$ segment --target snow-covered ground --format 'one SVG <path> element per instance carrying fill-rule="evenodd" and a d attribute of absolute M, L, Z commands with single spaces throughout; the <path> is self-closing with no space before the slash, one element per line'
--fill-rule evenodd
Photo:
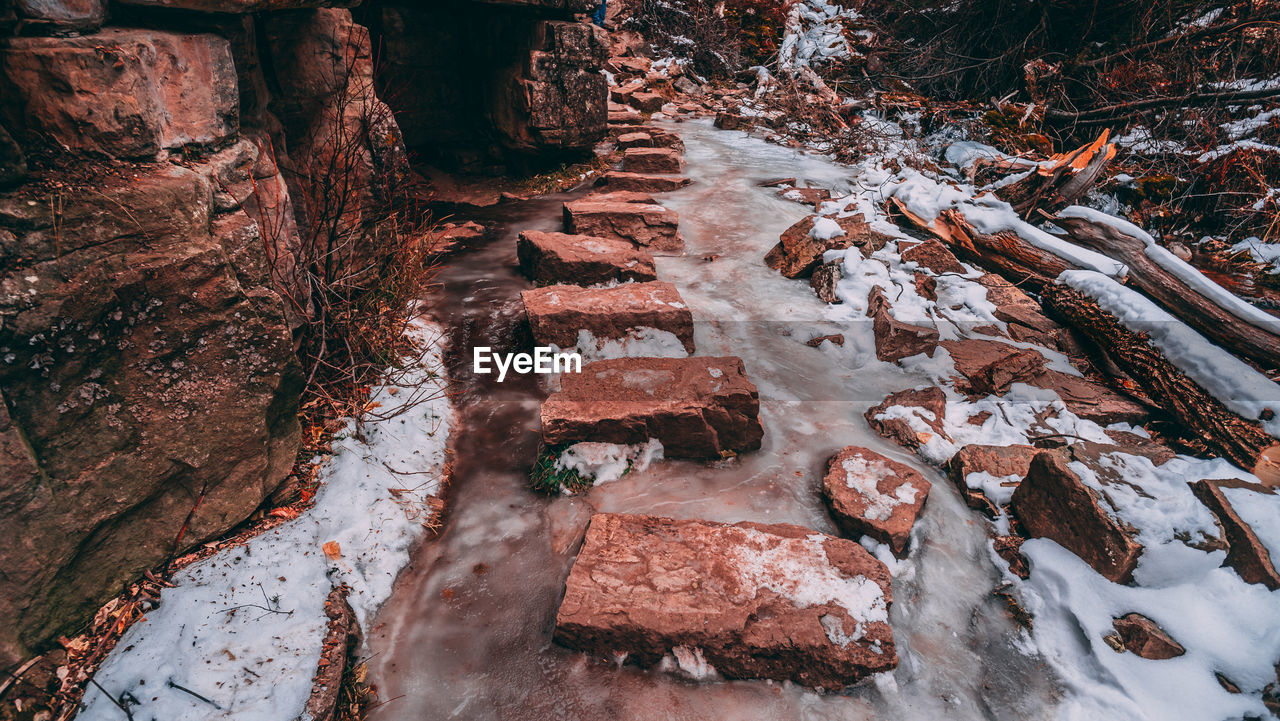
<path fill-rule="evenodd" d="M 370 397 L 379 414 L 391 416 L 357 425 L 351 420 L 335 438 L 332 457 L 324 461 L 314 507 L 295 519 L 254 537 L 244 545 L 228 547 L 174 575 L 174 587 L 163 590 L 159 606 L 128 630 L 95 676 L 96 684 L 129 704 L 136 721 L 228 719 L 239 721 L 284 721 L 297 718 L 310 694 L 327 624 L 323 604 L 331 589 L 344 583 L 350 587 L 349 601 L 362 627 L 391 592 L 392 584 L 432 514 L 427 500 L 442 493 L 452 415 L 441 357 L 442 334 L 437 326 L 423 322 L 413 329 L 414 341 L 426 349 L 422 363 L 408 372 L 399 386 L 377 387 Z M 90 685 L 80 721 L 119 721 L 123 713 L 98 689 Z"/>

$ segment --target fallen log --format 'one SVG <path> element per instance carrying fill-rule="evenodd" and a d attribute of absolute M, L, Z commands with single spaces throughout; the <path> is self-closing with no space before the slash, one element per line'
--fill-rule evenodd
<path fill-rule="evenodd" d="M 1127 374 L 1144 389 L 1151 399 L 1194 434 L 1198 434 L 1212 449 L 1242 468 L 1253 470 L 1264 450 L 1276 443 L 1259 422 L 1243 418 L 1232 411 L 1170 362 L 1149 340 L 1147 334 L 1130 330 L 1087 295 L 1064 285 L 1049 283 L 1041 289 L 1042 302 L 1061 319 L 1081 332 L 1101 349 Z"/>
<path fill-rule="evenodd" d="M 955 209 L 944 209 L 931 223 L 915 214 L 899 198 L 890 198 L 891 213 L 906 218 L 911 224 L 928 233 L 953 249 L 962 259 L 981 265 L 1002 275 L 1011 282 L 1033 292 L 1037 292 L 1062 272 L 1077 268 L 1057 255 L 1037 247 L 1011 230 L 988 233 L 981 233 Z"/>
<path fill-rule="evenodd" d="M 1110 130 L 1104 130 L 1095 141 L 1069 153 L 1058 154 L 1039 164 L 1022 178 L 995 190 L 996 196 L 1009 203 L 1017 213 L 1025 219 L 1030 217 L 1035 209 L 1056 210 L 1072 204 L 1096 184 L 1110 161 L 1116 155 L 1116 146 L 1107 142 Z"/>
<path fill-rule="evenodd" d="M 1128 265 L 1127 284 L 1142 292 L 1171 313 L 1217 344 L 1272 369 L 1280 368 L 1280 320 L 1257 310 L 1255 314 L 1247 313 L 1254 308 L 1241 299 L 1236 299 L 1244 308 L 1236 306 L 1236 312 L 1200 292 L 1165 266 L 1183 262 L 1162 249 L 1149 249 L 1154 242 L 1127 233 L 1112 223 L 1097 222 L 1087 217 L 1058 217 L 1051 222 L 1064 229 L 1077 244 L 1105 254 Z M 1164 265 L 1153 258 L 1152 253 L 1164 253 Z M 1200 274 L 1194 267 L 1183 264 L 1187 272 Z M 1222 294 L 1231 295 L 1226 289 L 1221 289 Z M 1205 292 L 1217 292 L 1206 286 Z M 1212 284 L 1211 280 L 1204 278 L 1205 283 Z"/>

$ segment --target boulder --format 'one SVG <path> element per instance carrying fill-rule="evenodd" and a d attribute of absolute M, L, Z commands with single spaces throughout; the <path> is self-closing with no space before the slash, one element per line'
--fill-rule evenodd
<path fill-rule="evenodd" d="M 1177 657 L 1185 654 L 1186 650 L 1155 622 L 1149 618 L 1137 613 L 1129 613 L 1113 620 L 1113 626 L 1119 636 L 1124 649 L 1145 659 L 1162 660 Z"/>
<path fill-rule="evenodd" d="M 823 494 L 838 525 L 854 539 L 866 535 L 880 542 L 888 544 L 895 555 L 901 557 L 905 554 L 911 530 L 926 501 L 931 485 L 921 474 L 906 465 L 864 448 L 852 446 L 843 449 L 831 458 L 822 485 Z"/>
<path fill-rule="evenodd" d="M 623 154 L 623 172 L 670 174 L 679 173 L 682 168 L 682 161 L 679 152 L 671 148 L 650 148 L 636 147 L 627 149 Z"/>
<path fill-rule="evenodd" d="M 686 186 L 692 182 L 689 178 L 669 175 L 656 175 L 610 171 L 605 173 L 600 182 L 612 189 L 646 192 L 670 192 Z"/>
<path fill-rule="evenodd" d="M 1128 583 L 1143 548 L 1136 538 L 1135 530 L 1112 516 L 1108 511 L 1100 494 L 1085 484 L 1077 474 L 1068 467 L 1068 459 L 1064 454 L 1054 451 L 1044 451 L 1034 456 L 1025 479 L 1012 494 L 1011 508 L 1030 538 L 1049 538 L 1074 553 L 1105 577 L 1116 583 Z"/>
<path fill-rule="evenodd" d="M 922 354 L 932 355 L 939 342 L 939 334 L 936 329 L 913 325 L 900 321 L 893 317 L 890 304 L 882 288 L 876 285 L 869 294 L 867 315 L 873 319 L 873 330 L 875 341 L 877 359 L 888 362 L 896 362 L 906 357 Z"/>
<path fill-rule="evenodd" d="M 517 243 L 517 254 L 522 273 L 539 285 L 562 283 L 589 285 L 618 281 L 652 281 L 657 279 L 652 256 L 646 251 L 625 240 L 524 230 L 519 236 Z"/>
<path fill-rule="evenodd" d="M 1221 528 L 1228 546 L 1228 552 L 1225 563 L 1234 569 L 1246 582 L 1261 584 L 1272 590 L 1280 589 L 1280 577 L 1269 550 L 1234 508 L 1224 489 L 1237 489 L 1241 492 L 1264 494 L 1267 498 L 1258 497 L 1258 501 L 1269 500 L 1273 502 L 1276 492 L 1268 487 L 1239 480 L 1201 479 L 1190 484 L 1196 497 L 1212 512 Z"/>
<path fill-rule="evenodd" d="M 865 249 L 869 252 L 881 249 L 890 238 L 871 229 L 859 214 L 844 217 L 809 216 L 797 222 L 781 234 L 779 242 L 765 256 L 766 264 L 789 278 L 807 277 L 822 261 L 823 255 L 828 250 L 846 249 L 854 246 Z"/>
<path fill-rule="evenodd" d="M 636 515 L 600 514 L 593 516 L 583 545 L 567 581 L 566 592 L 556 617 L 555 641 L 604 658 L 626 653 L 628 661 L 650 667 L 671 653 L 680 664 L 707 664 L 729 679 L 762 678 L 791 681 L 810 688 L 838 690 L 868 675 L 895 668 L 897 659 L 887 613 L 892 601 L 888 570 L 857 543 L 791 525 L 727 524 Z"/>
<path fill-rule="evenodd" d="M 238 97 L 236 73 L 228 40 L 214 34 L 184 34 L 147 29 L 109 28 L 97 33 L 73 38 L 15 37 L 0 52 L 0 89 L 17 102 L 6 103 L 10 130 L 20 128 L 45 133 L 68 148 L 130 158 L 154 156 L 158 151 L 191 145 L 213 145 L 233 136 L 238 131 Z"/>
<path fill-rule="evenodd" d="M 746 118 L 736 114 L 724 111 L 717 113 L 714 123 L 715 128 L 727 130 L 746 129 L 750 124 Z"/>
<path fill-rule="evenodd" d="M 1000 512 L 999 506 L 1007 501 L 1016 485 L 1000 492 L 994 498 L 985 493 L 980 485 L 971 485 L 968 478 L 972 474 L 986 474 L 993 479 L 1016 475 L 1018 484 L 1028 473 L 1031 460 L 1040 451 L 1032 446 L 1018 444 L 997 446 L 993 445 L 969 444 L 958 450 L 947 463 L 946 468 L 949 477 L 960 492 L 969 507 L 982 512 L 990 518 L 995 518 Z"/>
<path fill-rule="evenodd" d="M 684 248 L 684 241 L 678 230 L 678 213 L 657 204 L 602 202 L 585 199 L 564 204 L 565 226 L 570 233 L 628 240 L 647 249 L 654 254 L 681 254 Z"/>
<path fill-rule="evenodd" d="M 84 32 L 93 32 L 105 22 L 107 0 L 14 0 L 13 7 L 26 28 L 37 28 L 43 33 Z"/>
<path fill-rule="evenodd" d="M 236 247 L 233 239 L 215 236 L 214 185 L 205 173 L 165 163 L 123 178 L 105 177 L 89 191 L 70 191 L 55 216 L 49 205 L 12 194 L 0 199 L 0 290 L 0 404 L 9 416 L 0 422 L 0 612 L 7 621 L 0 633 L 0 667 L 32 648 L 79 627 L 104 602 L 142 572 L 241 523 L 268 498 L 292 469 L 299 445 L 298 398 L 303 381 L 280 297 L 268 287 L 249 283 L 230 250 L 261 264 L 262 242 Z"/>
<path fill-rule="evenodd" d="M 760 448 L 762 436 L 757 388 L 747 379 L 742 360 L 735 357 L 691 357 L 687 358 L 626 358 L 597 361 L 584 366 L 581 373 L 561 375 L 561 390 L 551 395 L 541 408 L 544 443 L 555 445 L 589 441 L 636 445 L 654 437 L 662 442 L 667 457 L 716 459 Z"/>
<path fill-rule="evenodd" d="M 894 441 L 906 448 L 914 450 L 931 440 L 934 433 L 948 439 L 943 426 L 947 402 L 946 394 L 940 387 L 930 386 L 925 388 L 901 391 L 890 395 L 878 405 L 868 410 L 864 415 L 869 424 L 881 435 Z M 929 427 L 931 431 L 916 431 L 911 422 L 902 416 L 907 414 L 912 415 Z"/>
<path fill-rule="evenodd" d="M 588 330 L 596 340 L 629 338 L 634 330 L 648 328 L 669 332 L 676 336 L 690 354 L 694 351 L 692 314 L 674 286 L 669 283 L 653 281 L 637 283 L 624 283 L 613 287 L 589 288 L 567 285 L 554 285 L 521 292 L 522 300 L 527 313 L 533 338 L 537 344 L 571 348 L 577 344 L 580 330 Z"/>

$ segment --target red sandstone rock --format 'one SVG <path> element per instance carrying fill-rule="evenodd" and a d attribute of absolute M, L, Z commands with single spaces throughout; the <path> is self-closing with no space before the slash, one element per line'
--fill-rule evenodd
<path fill-rule="evenodd" d="M 1045 356 L 1033 349 L 1021 349 L 1003 342 L 981 339 L 965 339 L 956 341 L 943 341 L 939 344 L 951 354 L 957 372 L 966 380 L 957 387 L 972 396 L 1003 395 L 1015 382 L 1056 391 L 1069 410 L 1080 417 L 1105 425 L 1120 422 L 1140 424 L 1149 417 L 1147 410 L 1141 405 L 1101 384 L 1079 376 L 1047 368 Z"/>
<path fill-rule="evenodd" d="M 675 133 L 658 127 L 648 126 L 643 126 L 636 129 L 650 136 L 652 143 L 652 147 L 674 149 L 680 152 L 684 152 L 684 144 L 680 136 Z"/>
<path fill-rule="evenodd" d="M 1113 626 L 1120 637 L 1125 649 L 1145 659 L 1162 660 L 1177 657 L 1185 654 L 1185 648 L 1170 636 L 1151 619 L 1138 613 L 1129 613 L 1121 617 L 1113 620 Z"/>
<path fill-rule="evenodd" d="M 940 387 L 931 386 L 926 388 L 902 391 L 890 395 L 878 405 L 868 410 L 864 415 L 869 424 L 882 435 L 913 451 L 930 440 L 933 432 L 947 438 L 943 424 L 947 402 L 945 393 Z M 919 417 L 932 431 L 916 431 L 906 419 L 895 417 L 878 417 L 887 414 L 895 414 L 894 406 L 901 406 Z"/>
<path fill-rule="evenodd" d="M 843 449 L 829 460 L 822 488 L 824 496 L 838 525 L 853 538 L 866 534 L 880 542 L 889 544 L 894 554 L 900 557 L 904 555 L 912 528 L 926 501 L 931 485 L 923 476 L 910 467 L 864 448 L 852 446 Z"/>
<path fill-rule="evenodd" d="M 1117 583 L 1128 583 L 1143 548 L 1135 539 L 1136 531 L 1111 517 L 1105 508 L 1098 492 L 1084 484 L 1078 475 L 1068 467 L 1066 457 L 1060 452 L 1046 451 L 1036 455 L 1031 462 L 1027 476 L 1012 495 L 1011 508 L 1030 538 L 1047 537 L 1074 553 L 1105 577 Z"/>
<path fill-rule="evenodd" d="M 630 190 L 607 190 L 594 192 L 584 197 L 584 200 L 600 203 L 601 202 L 657 204 L 656 200 L 650 193 Z"/>
<path fill-rule="evenodd" d="M 960 262 L 943 244 L 936 240 L 931 239 L 911 246 L 901 251 L 901 258 L 903 262 L 915 262 L 921 267 L 929 269 L 936 274 L 949 273 L 965 274 L 966 270 Z"/>
<path fill-rule="evenodd" d="M 609 171 L 598 181 L 612 189 L 646 192 L 670 192 L 688 185 L 692 182 L 689 178 L 666 175 L 654 175 L 616 171 Z"/>
<path fill-rule="evenodd" d="M 15 0 L 13 7 L 24 28 L 37 27 L 46 32 L 89 32 L 101 26 L 105 19 L 107 1 L 103 0 Z"/>
<path fill-rule="evenodd" d="M 949 477 L 957 487 L 969 507 L 982 512 L 992 519 L 1000 512 L 997 504 L 979 489 L 970 487 L 966 480 L 971 473 L 986 473 L 996 477 L 1017 476 L 1019 481 L 1026 476 L 1032 459 L 1040 450 L 1028 445 L 1016 445 L 1001 446 L 970 444 L 957 451 L 948 462 L 946 467 Z"/>
<path fill-rule="evenodd" d="M 747 378 L 741 359 L 734 357 L 694 357 L 686 358 L 627 358 L 597 361 L 584 366 L 581 373 L 561 375 L 561 390 L 551 395 L 542 407 L 543 440 L 550 445 L 591 441 L 625 444 L 641 443 L 652 437 L 662 441 L 667 457 L 718 458 L 759 448 L 763 436 L 757 389 Z"/>
<path fill-rule="evenodd" d="M 668 101 L 665 97 L 652 92 L 636 92 L 631 94 L 630 99 L 630 105 L 645 113 L 651 113 L 659 111 Z"/>
<path fill-rule="evenodd" d="M 749 122 L 741 116 L 727 112 L 719 112 L 714 121 L 714 126 L 719 129 L 732 130 L 743 128 L 749 126 Z"/>
<path fill-rule="evenodd" d="M 29 129 L 45 133 L 69 148 L 96 151 L 120 157 L 143 157 L 190 144 L 214 144 L 233 136 L 238 129 L 237 78 L 228 41 L 214 34 L 181 34 L 156 30 L 109 28 L 97 33 L 74 38 L 16 37 L 0 53 L 0 89 L 23 112 L 11 130 L 24 125 Z"/>
<path fill-rule="evenodd" d="M 1273 497 L 1276 492 L 1268 487 L 1239 480 L 1202 479 L 1190 484 L 1196 497 L 1213 513 L 1222 529 L 1229 548 L 1225 564 L 1235 569 L 1242 579 L 1249 583 L 1260 583 L 1273 590 L 1280 588 L 1280 575 L 1269 552 L 1250 526 L 1240 517 L 1223 491 L 1224 487 L 1243 489 Z"/>
<path fill-rule="evenodd" d="M 819 216 L 809 216 L 799 221 L 782 233 L 779 242 L 765 256 L 766 264 L 789 278 L 807 277 L 821 262 L 824 251 L 855 246 L 873 251 L 882 248 L 890 238 L 871 229 L 859 214 L 840 218 L 829 218 L 843 229 L 843 234 L 824 240 L 813 237 L 814 224 Z"/>
<path fill-rule="evenodd" d="M 684 663 L 706 661 L 724 677 L 790 680 L 807 687 L 837 690 L 867 675 L 896 667 L 897 660 L 887 614 L 892 601 L 889 571 L 858 544 L 792 525 L 726 524 L 635 515 L 597 514 L 592 518 L 582 549 L 568 578 L 565 596 L 557 614 L 555 638 L 559 643 L 604 657 L 626 652 L 628 660 L 649 667 L 671 653 Z"/>
<path fill-rule="evenodd" d="M 526 231 L 520 234 L 517 243 L 517 253 L 522 273 L 539 285 L 562 283 L 567 284 L 590 285 L 613 281 L 651 281 L 656 279 L 652 256 L 628 241 L 580 235 Z"/>
<path fill-rule="evenodd" d="M 879 360 L 889 362 L 896 362 L 904 358 L 922 353 L 931 355 L 939 343 L 939 335 L 936 329 L 913 325 L 897 320 L 892 316 L 889 302 L 882 288 L 876 286 L 870 293 L 868 303 L 867 315 L 873 319 L 873 329 L 876 347 L 876 355 Z"/>
<path fill-rule="evenodd" d="M 651 136 L 643 132 L 629 132 L 618 136 L 617 140 L 617 144 L 619 148 L 625 149 L 641 147 L 653 147 L 653 140 Z"/>
<path fill-rule="evenodd" d="M 807 345 L 811 347 L 820 347 L 823 342 L 828 341 L 837 346 L 843 346 L 845 343 L 845 338 L 843 334 L 833 334 L 815 337 L 806 342 Z"/>
<path fill-rule="evenodd" d="M 656 254 L 678 254 L 683 252 L 684 241 L 678 230 L 678 213 L 657 204 L 599 202 L 586 199 L 564 204 L 565 225 L 570 233 L 629 240 Z"/>
<path fill-rule="evenodd" d="M 623 108 L 615 110 L 611 108 L 607 114 L 607 121 L 610 126 L 617 125 L 638 125 L 644 122 L 645 118 L 638 112 L 631 109 Z"/>
<path fill-rule="evenodd" d="M 626 283 L 609 288 L 586 288 L 568 285 L 556 285 L 525 291 L 521 294 L 535 342 L 541 345 L 554 345 L 567 349 L 576 345 L 580 330 L 587 330 L 598 340 L 627 338 L 633 329 L 650 328 L 670 332 L 679 338 L 687 351 L 694 352 L 692 313 L 672 284 L 656 282 Z"/>
<path fill-rule="evenodd" d="M 778 191 L 778 196 L 791 201 L 816 207 L 819 204 L 832 198 L 830 191 L 824 188 L 793 187 L 791 188 L 783 188 Z"/>
<path fill-rule="evenodd" d="M 636 147 L 627 149 L 623 156 L 623 172 L 671 174 L 679 173 L 683 167 L 679 152 L 671 148 L 648 148 Z"/>

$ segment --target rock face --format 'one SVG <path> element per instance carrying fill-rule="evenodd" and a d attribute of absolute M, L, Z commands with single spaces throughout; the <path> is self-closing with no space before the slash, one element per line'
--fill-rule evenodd
<path fill-rule="evenodd" d="M 970 486 L 968 479 L 971 474 L 984 473 L 993 478 L 1016 476 L 1018 484 L 1028 474 L 1032 458 L 1040 451 L 1032 446 L 1016 444 L 1005 446 L 971 444 L 963 447 L 952 456 L 947 465 L 948 476 L 956 486 L 969 507 L 982 512 L 990 518 L 995 518 L 999 512 L 998 502 L 1002 499 L 994 499 L 985 494 L 981 488 Z"/>
<path fill-rule="evenodd" d="M 679 173 L 683 166 L 680 154 L 677 150 L 669 148 L 651 148 L 638 147 L 626 149 L 623 158 L 623 171 L 637 173 L 653 173 L 670 174 Z"/>
<path fill-rule="evenodd" d="M 1171 637 L 1151 619 L 1136 613 L 1130 613 L 1113 620 L 1113 625 L 1126 650 L 1145 659 L 1162 660 L 1177 657 L 1185 654 L 1185 648 Z"/>
<path fill-rule="evenodd" d="M 688 358 L 627 358 L 597 361 L 583 366 L 581 374 L 563 374 L 561 390 L 551 395 L 543 405 L 541 413 L 544 443 L 552 445 L 591 441 L 624 444 L 642 443 L 653 437 L 661 440 L 667 457 L 715 458 L 758 449 L 763 438 L 757 388 L 747 379 L 741 359 L 734 357 L 692 357 Z"/>
<path fill-rule="evenodd" d="M 905 554 L 911 530 L 927 499 L 931 484 L 915 470 L 903 464 L 866 449 L 851 446 L 843 449 L 830 459 L 822 487 L 823 494 L 839 526 L 853 538 L 866 535 L 890 546 L 894 554 L 900 557 Z"/>
<path fill-rule="evenodd" d="M 894 668 L 898 664 L 887 612 L 892 601 L 889 575 L 885 567 L 858 544 L 790 525 L 726 524 L 615 514 L 594 515 L 567 584 L 556 622 L 555 639 L 562 644 L 606 657 L 624 651 L 630 660 L 649 667 L 671 653 L 681 663 L 705 661 L 725 677 L 789 680 L 807 687 L 838 690 L 867 675 Z"/>
<path fill-rule="evenodd" d="M 871 251 L 881 249 L 890 238 L 872 230 L 860 215 L 838 218 L 830 218 L 819 216 L 809 216 L 799 221 L 782 233 L 779 243 L 765 255 L 766 264 L 789 278 L 807 277 L 822 261 L 823 254 L 828 250 L 845 249 L 856 246 Z"/>
<path fill-rule="evenodd" d="M 535 342 L 541 345 L 555 345 L 561 348 L 572 348 L 578 343 L 580 330 L 587 330 L 597 340 L 628 338 L 634 330 L 648 328 L 669 332 L 676 336 L 689 353 L 694 351 L 692 314 L 674 286 L 668 283 L 653 281 L 640 283 L 627 283 L 608 288 L 586 288 L 568 285 L 556 285 L 525 291 L 521 294 Z"/>
<path fill-rule="evenodd" d="M 0 608 L 8 620 L 0 644 L 4 662 L 77 622 L 130 579 L 172 553 L 187 514 L 194 512 L 180 547 L 196 544 L 246 518 L 288 474 L 301 436 L 296 415 L 301 379 L 280 297 L 263 285 L 241 284 L 253 255 L 262 253 L 261 243 L 215 234 L 215 195 L 212 180 L 198 172 L 165 163 L 134 178 L 104 181 L 97 190 L 69 197 L 55 219 L 48 205 L 0 195 L 0 227 L 17 230 L 0 248 L 0 383 L 9 417 L 0 421 L 6 450 L 0 471 Z"/>
<path fill-rule="evenodd" d="M 692 182 L 689 178 L 666 175 L 654 175 L 616 171 L 608 171 L 601 179 L 606 186 L 611 189 L 647 192 L 670 192 L 688 185 Z"/>
<path fill-rule="evenodd" d="M 29 37 L 12 39 L 0 53 L 0 79 L 5 94 L 17 98 L 19 103 L 6 103 L 8 127 L 46 133 L 66 147 L 131 158 L 152 156 L 161 150 L 192 144 L 213 144 L 231 137 L 238 129 L 237 77 L 228 40 L 212 34 L 189 35 L 154 30 L 109 28 L 95 34 L 73 38 Z"/>
<path fill-rule="evenodd" d="M 1223 488 L 1235 488 L 1273 496 L 1274 491 L 1268 487 L 1237 480 L 1223 480 L 1203 479 L 1190 484 L 1195 496 L 1213 513 L 1222 529 L 1228 546 L 1226 565 L 1233 567 L 1245 582 L 1262 584 L 1273 590 L 1280 589 L 1280 575 L 1268 550 L 1250 526 L 1241 518 L 1224 492 Z"/>
<path fill-rule="evenodd" d="M 88 32 L 100 27 L 105 20 L 107 0 L 14 0 L 13 7 L 25 27 L 37 27 L 43 32 Z"/>
<path fill-rule="evenodd" d="M 1074 553 L 1105 577 L 1117 583 L 1129 582 L 1143 548 L 1135 538 L 1135 531 L 1112 518 L 1103 507 L 1098 492 L 1084 484 L 1080 477 L 1068 467 L 1066 458 L 1060 453 L 1048 451 L 1037 454 L 1032 460 L 1026 478 L 1013 493 L 1011 504 L 1013 512 L 1021 522 L 1030 538 L 1043 537 L 1054 541 Z"/>
<path fill-rule="evenodd" d="M 653 254 L 681 254 L 684 248 L 684 241 L 678 230 L 678 213 L 657 204 L 602 202 L 587 199 L 566 203 L 564 209 L 566 227 L 570 233 L 628 240 L 647 249 Z"/>
<path fill-rule="evenodd" d="M 520 234 L 517 244 L 517 253 L 522 274 L 540 285 L 560 283 L 586 285 L 606 283 L 610 281 L 635 281 L 640 282 L 657 280 L 652 255 L 628 241 L 582 235 L 525 231 Z"/>

